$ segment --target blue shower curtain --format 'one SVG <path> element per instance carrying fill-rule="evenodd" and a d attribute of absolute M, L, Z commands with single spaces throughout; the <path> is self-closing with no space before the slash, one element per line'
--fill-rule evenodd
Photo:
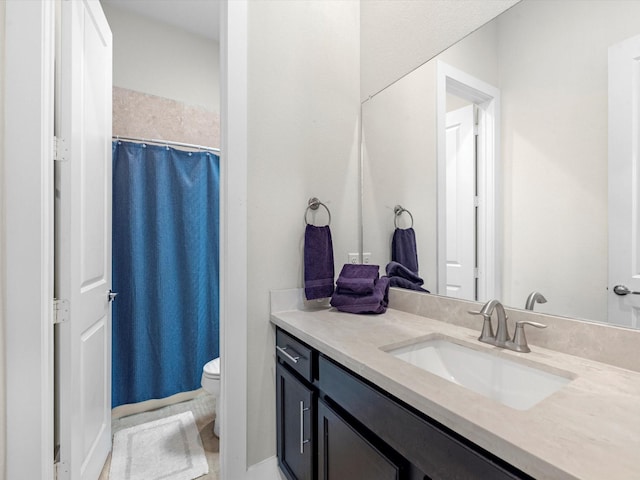
<path fill-rule="evenodd" d="M 113 144 L 113 290 L 120 293 L 113 305 L 112 406 L 165 397 L 181 392 L 199 388 L 203 365 L 219 354 L 219 157 L 213 153 L 183 151 L 166 147 L 119 141 Z"/>

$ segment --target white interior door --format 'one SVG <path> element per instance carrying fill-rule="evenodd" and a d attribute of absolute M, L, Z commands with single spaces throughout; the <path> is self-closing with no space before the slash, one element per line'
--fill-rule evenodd
<path fill-rule="evenodd" d="M 68 319 L 56 326 L 56 399 L 57 439 L 59 443 L 59 477 L 73 479 L 97 479 L 111 446 L 111 314 L 109 296 L 111 281 L 111 142 L 112 37 L 98 0 L 61 1 L 61 29 L 57 65 L 56 136 L 64 141 L 66 152 L 63 159 L 56 162 L 56 191 L 55 264 L 56 298 L 68 301 Z"/>
<path fill-rule="evenodd" d="M 608 143 L 609 249 L 608 318 L 609 322 L 625 326 L 640 327 L 640 294 L 617 295 L 614 291 L 623 292 L 615 286 L 623 286 L 632 292 L 640 292 L 640 77 L 640 35 L 609 47 L 609 120 Z"/>
<path fill-rule="evenodd" d="M 475 205 L 476 185 L 475 141 L 474 126 L 474 105 L 469 105 L 447 113 L 446 120 L 446 288 L 445 295 L 470 300 L 476 300 L 476 281 L 475 277 L 476 257 L 476 209 Z"/>

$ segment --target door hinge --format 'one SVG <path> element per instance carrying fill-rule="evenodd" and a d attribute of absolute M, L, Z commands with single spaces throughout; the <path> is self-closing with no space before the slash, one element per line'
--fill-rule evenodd
<path fill-rule="evenodd" d="M 53 155 L 54 161 L 66 161 L 68 158 L 68 149 L 66 143 L 66 141 L 62 138 L 54 136 L 53 139 Z"/>
<path fill-rule="evenodd" d="M 53 305 L 54 307 L 54 317 L 53 321 L 54 325 L 66 322 L 69 320 L 69 301 L 64 299 L 54 299 Z"/>
<path fill-rule="evenodd" d="M 480 203 L 479 196 L 475 195 L 477 196 L 474 196 L 473 203 L 474 207 L 479 207 Z"/>
<path fill-rule="evenodd" d="M 480 278 L 479 267 L 478 269 L 477 267 L 473 269 L 473 274 L 476 279 Z"/>
<path fill-rule="evenodd" d="M 68 477 L 68 470 L 66 467 L 66 463 L 64 462 L 55 461 L 54 464 L 54 479 L 57 480 L 66 480 Z"/>

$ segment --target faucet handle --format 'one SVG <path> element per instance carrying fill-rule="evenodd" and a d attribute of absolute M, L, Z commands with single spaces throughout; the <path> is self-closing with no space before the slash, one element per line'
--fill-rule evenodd
<path fill-rule="evenodd" d="M 517 321 L 513 341 L 507 343 L 507 348 L 514 350 L 519 352 L 526 353 L 530 352 L 527 342 L 524 329 L 524 325 L 529 325 L 538 328 L 546 328 L 547 325 L 537 322 L 529 321 L 521 320 L 523 321 Z"/>
<path fill-rule="evenodd" d="M 474 315 L 482 316 L 484 319 L 484 321 L 480 337 L 477 339 L 482 342 L 493 344 L 495 343 L 495 336 L 492 327 L 491 319 L 491 315 L 486 313 L 482 311 L 468 311 L 469 314 Z"/>
<path fill-rule="evenodd" d="M 538 322 L 523 320 L 521 320 L 516 322 L 516 328 L 520 325 L 529 325 L 533 326 L 537 328 L 545 328 L 548 326 L 546 325 Z"/>

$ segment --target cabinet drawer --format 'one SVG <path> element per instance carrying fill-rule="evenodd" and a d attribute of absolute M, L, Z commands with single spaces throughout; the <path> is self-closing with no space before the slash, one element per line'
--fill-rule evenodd
<path fill-rule="evenodd" d="M 325 396 L 332 400 L 386 443 L 432 479 L 499 480 L 530 479 L 527 475 L 499 460 L 472 443 L 465 440 L 425 416 L 420 415 L 404 405 L 370 385 L 347 370 L 320 354 L 318 362 L 319 387 Z"/>
<path fill-rule="evenodd" d="M 288 334 L 279 328 L 276 331 L 276 357 L 309 382 L 313 382 L 313 360 L 312 349 L 294 337 Z"/>

